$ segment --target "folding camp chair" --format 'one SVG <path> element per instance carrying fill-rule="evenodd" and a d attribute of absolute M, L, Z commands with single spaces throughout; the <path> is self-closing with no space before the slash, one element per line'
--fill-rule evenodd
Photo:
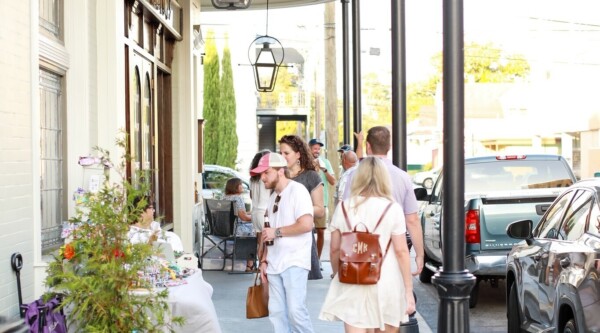
<path fill-rule="evenodd" d="M 254 266 L 256 266 L 256 262 L 257 240 L 256 236 L 236 236 L 234 231 L 234 246 L 232 256 L 232 263 L 231 270 L 230 274 L 235 273 L 252 273 L 254 272 L 238 271 L 234 271 L 235 260 L 244 260 L 245 267 L 248 259 L 252 259 L 254 262 Z"/>
<path fill-rule="evenodd" d="M 228 241 L 235 241 L 234 236 L 234 226 L 235 218 L 233 202 L 228 200 L 205 199 L 205 205 L 206 219 L 208 226 L 202 236 L 202 251 L 199 257 L 199 265 L 204 270 L 224 270 L 227 258 L 234 259 L 227 249 Z M 222 264 L 220 269 L 207 269 L 204 264 L 204 260 L 211 257 L 207 257 L 208 253 L 216 251 L 222 259 Z M 207 245 L 211 247 L 206 249 Z"/>
<path fill-rule="evenodd" d="M 204 206 L 204 202 L 200 201 L 202 202 L 196 203 L 192 211 L 193 229 L 194 238 L 193 245 L 193 251 L 196 256 L 199 260 L 203 252 L 204 244 L 204 239 L 203 235 L 209 233 L 209 225 L 206 216 Z M 198 266 L 200 269 L 200 261 L 198 261 Z"/>

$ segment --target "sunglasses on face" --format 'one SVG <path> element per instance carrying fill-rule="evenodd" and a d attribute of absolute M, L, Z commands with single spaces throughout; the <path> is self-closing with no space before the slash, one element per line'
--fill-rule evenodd
<path fill-rule="evenodd" d="M 273 210 L 273 214 L 277 212 L 278 210 L 278 205 L 281 199 L 281 196 L 279 195 L 277 195 L 274 203 Z"/>

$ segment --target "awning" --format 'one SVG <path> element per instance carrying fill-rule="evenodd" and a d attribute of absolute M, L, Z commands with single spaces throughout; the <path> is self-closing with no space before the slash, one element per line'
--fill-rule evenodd
<path fill-rule="evenodd" d="M 333 0 L 269 0 L 269 9 L 303 6 L 318 4 L 335 1 Z M 267 0 L 253 0 L 249 8 L 244 10 L 264 10 L 266 7 Z M 201 11 L 217 11 L 215 10 L 227 11 L 222 9 L 217 9 L 212 6 L 211 0 L 201 0 Z"/>

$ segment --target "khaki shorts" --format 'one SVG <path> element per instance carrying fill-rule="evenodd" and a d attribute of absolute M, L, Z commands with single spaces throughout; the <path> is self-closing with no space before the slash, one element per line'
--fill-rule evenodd
<path fill-rule="evenodd" d="M 325 207 L 326 214 L 323 217 L 314 219 L 314 224 L 316 229 L 323 229 L 327 227 L 327 207 Z"/>

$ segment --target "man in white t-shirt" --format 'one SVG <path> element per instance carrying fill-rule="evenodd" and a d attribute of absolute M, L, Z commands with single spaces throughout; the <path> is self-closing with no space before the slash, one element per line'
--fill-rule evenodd
<path fill-rule="evenodd" d="M 270 153 L 263 156 L 260 160 L 257 167 L 250 171 L 255 174 L 260 174 L 266 188 L 274 190 L 269 200 L 267 211 L 271 227 L 263 229 L 261 237 L 263 242 L 274 240 L 272 246 L 264 246 L 266 254 L 261 257 L 260 270 L 263 281 L 268 278 L 269 286 L 269 317 L 275 332 L 303 332 L 312 333 L 313 329 L 306 303 L 307 279 L 311 264 L 311 255 L 313 220 L 313 208 L 310 194 L 304 186 L 294 181 L 288 179 L 287 162 L 280 154 Z"/>

